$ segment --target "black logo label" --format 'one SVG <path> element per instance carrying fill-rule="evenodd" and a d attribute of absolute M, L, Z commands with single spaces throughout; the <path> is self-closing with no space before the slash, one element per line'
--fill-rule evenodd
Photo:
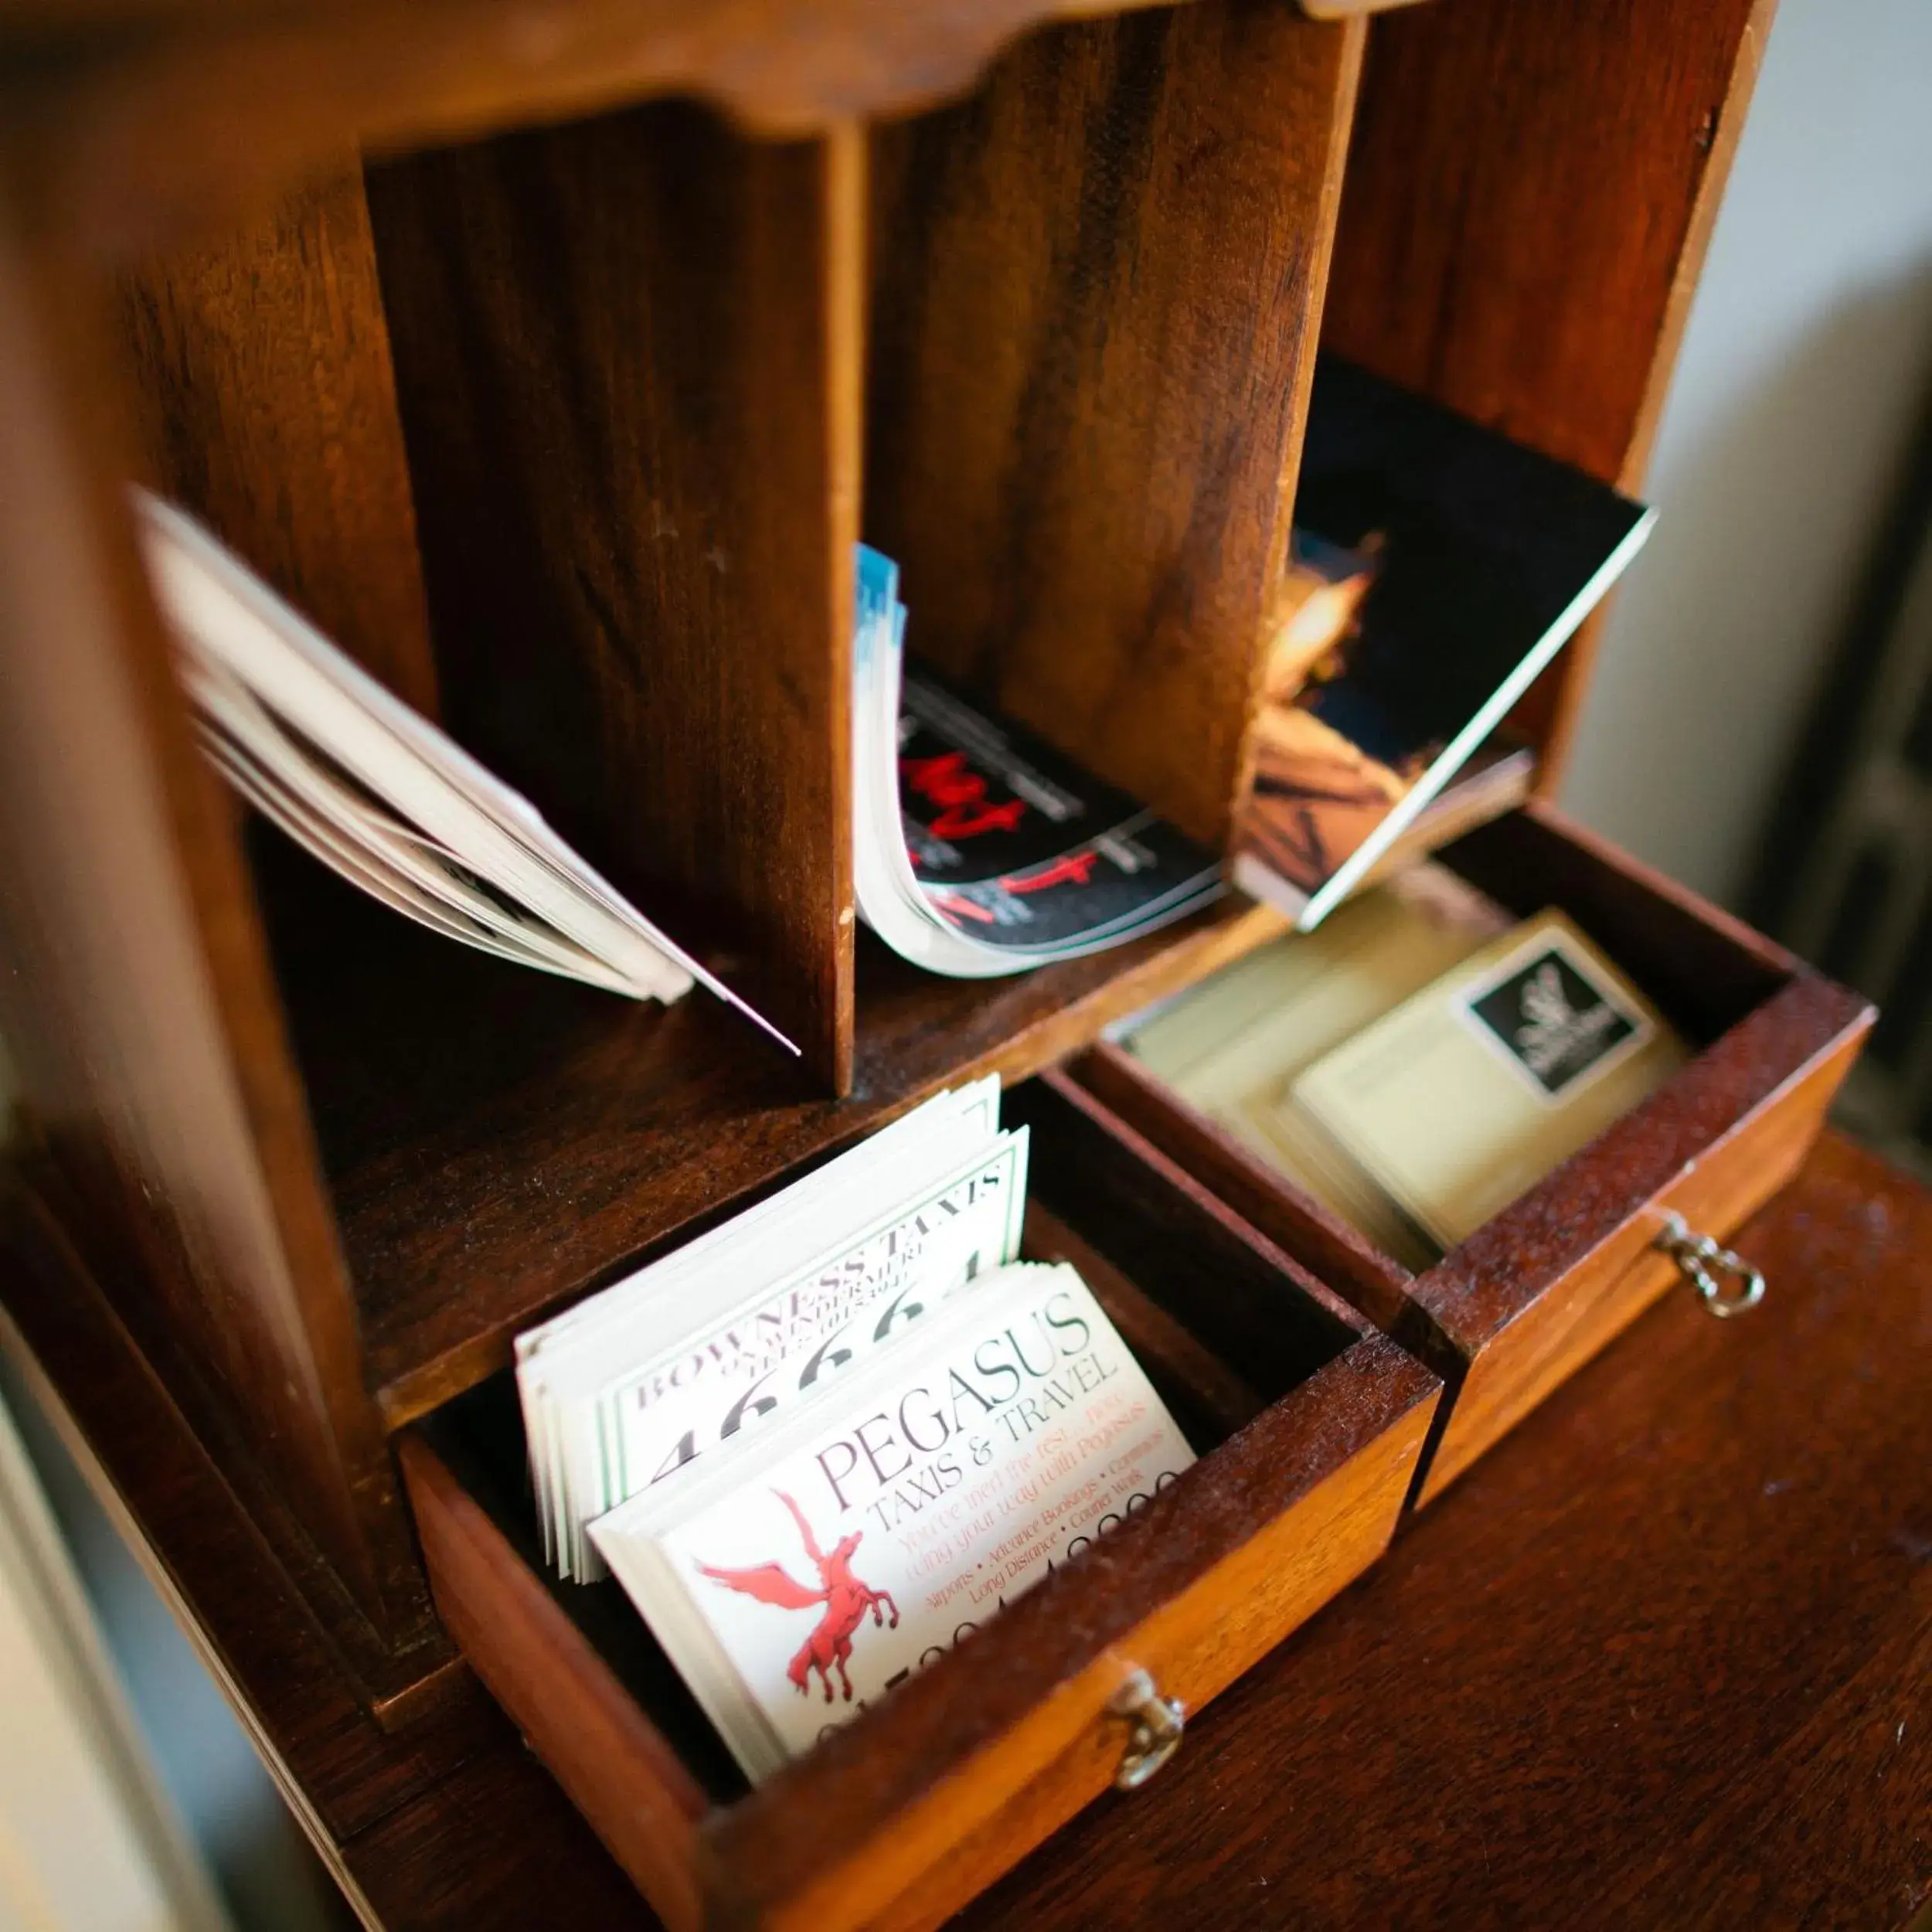
<path fill-rule="evenodd" d="M 1640 1031 L 1639 1022 L 1583 975 L 1564 953 L 1550 946 L 1466 1002 L 1472 1018 L 1495 1039 L 1546 1095 L 1554 1098 Z"/>

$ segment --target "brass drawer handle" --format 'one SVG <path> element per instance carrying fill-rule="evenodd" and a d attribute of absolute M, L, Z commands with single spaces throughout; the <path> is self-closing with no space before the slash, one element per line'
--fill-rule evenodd
<path fill-rule="evenodd" d="M 1109 1713 L 1129 1723 L 1131 1730 L 1114 1781 L 1117 1789 L 1131 1791 L 1145 1784 L 1170 1760 L 1181 1745 L 1185 1729 L 1185 1711 L 1179 1701 L 1162 1698 L 1147 1672 L 1137 1669 L 1124 1681 L 1108 1705 Z"/>
<path fill-rule="evenodd" d="M 1727 1318 L 1753 1308 L 1763 1299 L 1767 1284 L 1761 1271 L 1710 1236 L 1692 1231 L 1680 1214 L 1671 1211 L 1654 1245 L 1672 1258 L 1696 1291 L 1705 1308 L 1712 1315 Z M 1740 1286 L 1727 1292 L 1720 1276 L 1728 1276 Z"/>

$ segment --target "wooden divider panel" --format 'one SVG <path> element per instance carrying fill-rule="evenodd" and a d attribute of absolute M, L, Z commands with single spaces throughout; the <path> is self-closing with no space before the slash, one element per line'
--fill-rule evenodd
<path fill-rule="evenodd" d="M 435 716 L 437 687 L 411 496 L 360 167 L 352 161 L 291 198 L 268 218 L 143 264 L 124 283 L 123 322 L 137 380 L 145 481 L 198 516 L 334 641 L 418 710 Z"/>
<path fill-rule="evenodd" d="M 869 420 L 867 534 L 903 564 L 911 648 L 992 692 L 1002 707 L 1201 838 L 1223 839 L 1240 786 L 1266 595 L 1281 567 L 1362 29 L 1310 23 L 1274 0 L 1199 0 L 1199 5 L 1042 32 L 1001 62 L 971 100 L 874 136 L 873 325 Z"/>
<path fill-rule="evenodd" d="M 1325 322 L 1325 343 L 1389 379 L 1423 391 L 1489 427 L 1627 489 L 1638 488 L 1775 0 L 1580 0 L 1559 7 L 1522 6 L 1512 0 L 1455 0 L 1393 14 L 1372 28 Z M 1597 627 L 1589 626 L 1532 692 L 1517 719 L 1544 743 L 1543 785 L 1552 786 L 1580 703 Z"/>
<path fill-rule="evenodd" d="M 863 172 L 856 134 L 777 146 L 746 141 L 700 108 L 665 104 L 372 167 L 368 186 L 416 492 L 447 723 L 646 909 L 717 945 L 715 963 L 800 1044 L 815 1070 L 840 1091 L 850 1082 L 852 1023 L 849 661 L 857 520 Z"/>
<path fill-rule="evenodd" d="M 219 1456 L 248 1458 L 281 1488 L 303 1532 L 346 1587 L 362 1621 L 348 1635 L 399 1648 L 422 1634 L 428 1610 L 373 1405 L 362 1385 L 358 1329 L 227 801 L 197 753 L 141 573 L 121 492 L 117 385 L 106 373 L 107 291 L 45 234 L 31 241 L 0 208 L 0 1015 L 33 1126 L 58 1160 L 70 1230 L 190 1419 Z"/>

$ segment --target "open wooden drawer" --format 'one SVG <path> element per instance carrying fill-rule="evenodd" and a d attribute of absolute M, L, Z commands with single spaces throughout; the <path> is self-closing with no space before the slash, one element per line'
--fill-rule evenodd
<path fill-rule="evenodd" d="M 1821 977 L 1748 927 L 1538 803 L 1470 834 L 1440 856 L 1463 876 L 1523 917 L 1553 905 L 1569 913 L 1645 990 L 1699 1052 L 1682 1073 L 1421 1276 L 1413 1276 L 1256 1157 L 1117 1046 L 1100 1046 L 1074 1063 L 1073 1076 L 1250 1220 L 1442 1373 L 1449 1386 L 1416 1496 L 1428 1500 L 1676 1279 L 1679 1266 L 1655 1245 L 1674 1213 L 1696 1232 L 1724 1237 L 1784 1183 L 1813 1140 L 1872 1019 L 1869 1002 Z"/>
<path fill-rule="evenodd" d="M 1009 1096 L 1008 1117 L 1034 1125 L 1029 1251 L 1077 1263 L 1202 1455 L 1172 1488 L 872 1710 L 752 1791 L 614 1582 L 587 1587 L 549 1583 L 538 1559 L 515 1393 L 505 1375 L 461 1398 L 402 1438 L 401 1457 L 439 1611 L 475 1668 L 667 1923 L 866 1927 L 936 1924 L 1119 1776 L 1137 1727 L 1121 1705 L 1149 1689 L 1190 1716 L 1374 1560 L 1386 1544 L 1416 1471 L 1440 1386 L 1434 1376 L 1062 1075 L 1048 1073 Z"/>

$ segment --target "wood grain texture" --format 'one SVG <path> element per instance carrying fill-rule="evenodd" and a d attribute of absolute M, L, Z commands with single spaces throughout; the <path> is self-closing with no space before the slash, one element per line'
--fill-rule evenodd
<path fill-rule="evenodd" d="M 1312 24 L 1270 0 L 1202 0 L 1200 5 L 1043 32 L 1002 60 L 981 90 L 961 106 L 875 133 L 874 325 L 869 418 L 867 531 L 902 566 L 911 647 L 995 695 L 1001 707 L 1200 838 L 1223 841 L 1240 784 L 1267 597 L 1281 566 L 1362 29 Z"/>
<path fill-rule="evenodd" d="M 985 1729 L 989 1703 L 1014 1720 L 942 1785 L 907 1784 L 885 1758 L 852 1770 L 863 1780 L 851 1810 L 821 1810 L 810 1780 L 816 1759 L 765 1785 L 715 1828 L 715 1867 L 731 1910 L 801 1930 L 847 1924 L 910 1928 L 937 1927 L 1035 1844 L 1111 1786 L 1125 1740 L 1105 1705 L 1133 1668 L 1145 1668 L 1162 1692 L 1196 1713 L 1382 1554 L 1417 1462 L 1437 1385 L 1395 1345 L 1379 1337 L 1359 1342 L 1187 1475 L 1136 1522 L 1140 1549 L 1111 1552 L 1117 1560 L 1038 1586 L 985 1634 L 978 1664 L 1006 1665 L 996 1690 L 976 1673 L 975 1729 Z M 953 1738 L 934 1696 L 906 1699 L 902 1723 L 927 1728 L 927 1764 Z M 838 1815 L 889 1817 L 891 1829 L 852 1856 L 837 1857 Z M 902 1689 L 945 1690 L 939 1665 Z M 959 1668 L 951 1688 L 956 1702 L 968 1671 Z"/>
<path fill-rule="evenodd" d="M 401 1629 L 372 1620 L 314 1531 L 303 1492 L 289 1485 L 273 1460 L 260 1454 L 248 1416 L 219 1397 L 194 1349 L 192 1332 L 179 1332 L 152 1311 L 139 1254 L 122 1251 L 108 1233 L 92 1226 L 93 1206 L 46 1153 L 18 1143 L 12 1150 L 5 1185 L 22 1198 L 5 1210 L 14 1220 L 32 1220 L 32 1245 L 63 1294 L 90 1304 L 87 1321 L 114 1329 L 121 1344 L 137 1352 L 142 1369 L 195 1430 L 199 1451 L 219 1472 L 231 1502 L 245 1513 L 261 1546 L 302 1602 L 370 1715 L 386 1730 L 406 1726 L 451 1690 L 450 1672 L 461 1666 L 452 1645 L 427 1613 Z M 72 1229 L 90 1227 L 85 1256 Z M 425 1613 L 430 1609 L 427 1586 L 414 1570 Z M 21 1320 L 43 1320 L 39 1311 L 26 1310 Z"/>
<path fill-rule="evenodd" d="M 258 1509 L 239 1499 L 145 1366 L 93 1284 L 49 1243 L 10 1185 L 0 1206 L 0 1345 L 10 1400 L 24 1386 L 187 1636 L 325 1865 L 369 1920 L 424 1931 L 519 1932 L 537 1923 L 646 1929 L 655 1921 L 462 1664 L 452 1690 L 395 1736 L 369 1713 L 369 1685 L 354 1679 L 332 1631 L 319 1628 L 308 1598 L 264 1546 Z M 515 1825 L 498 1834 L 494 1856 L 468 1842 L 476 1821 L 498 1808 Z"/>
<path fill-rule="evenodd" d="M 1008 981 L 947 981 L 907 966 L 867 937 L 860 948 L 857 1068 L 852 1097 L 838 1104 L 742 1019 L 701 995 L 668 1009 L 643 1009 L 463 952 L 393 917 L 295 853 L 267 848 L 257 855 L 277 967 L 357 1294 L 369 1376 L 393 1426 L 421 1414 L 507 1363 L 513 1333 L 768 1188 L 798 1162 L 847 1143 L 946 1084 L 995 1070 L 1015 1080 L 1087 1043 L 1107 1022 L 1189 981 L 1281 929 L 1275 915 L 1233 903 L 1121 950 Z"/>
<path fill-rule="evenodd" d="M 1540 804 L 1470 835 L 1447 855 L 1464 876 L 1523 914 L 1559 903 L 1645 987 L 1702 1053 L 1683 1072 L 1417 1281 L 1411 1294 L 1431 1338 L 1442 1336 L 1470 1366 L 1424 1481 L 1423 1499 L 1437 1493 L 1461 1469 L 1675 1279 L 1673 1270 L 1646 1251 L 1667 1210 L 1681 1211 L 1693 1227 L 1722 1236 L 1775 1192 L 1819 1131 L 1826 1108 L 1862 1045 L 1874 1016 L 1869 1002 L 1804 968 L 1774 942 Z"/>
<path fill-rule="evenodd" d="M 397 1447 L 441 1618 L 488 1689 L 512 1716 L 573 1802 L 675 1932 L 699 1926 L 702 1913 L 696 1861 L 696 1825 L 709 1807 L 705 1793 L 533 1573 L 516 1557 L 484 1512 L 421 1438 L 405 1434 Z"/>
<path fill-rule="evenodd" d="M 1818 1135 L 1828 1106 L 1862 1046 L 1872 1013 L 1861 998 L 1808 976 L 1742 1022 L 1689 1069 L 1416 1281 L 1415 1301 L 1470 1364 L 1417 1499 L 1427 1502 L 1651 1301 L 1683 1281 L 1674 1264 L 1650 1250 L 1669 1212 L 1679 1212 L 1693 1230 L 1726 1236 L 1785 1183 Z"/>
<path fill-rule="evenodd" d="M 855 134 L 777 147 L 749 144 L 696 107 L 663 106 L 392 164 L 368 177 L 451 730 L 467 747 L 529 795 L 570 842 L 673 933 L 713 934 L 722 974 L 798 1043 L 818 1077 L 842 1092 L 851 1072 L 850 663 L 858 499 L 862 173 Z"/>
<path fill-rule="evenodd" d="M 431 1787 L 455 1757 L 510 1742 L 498 1713 L 471 1681 L 397 1736 L 386 1730 L 369 1708 L 388 1686 L 368 1678 L 340 1621 L 318 1615 L 315 1582 L 290 1563 L 261 1508 L 210 1455 L 73 1249 L 50 1226 L 9 1162 L 0 1174 L 0 1351 L 43 1410 L 220 1687 L 247 1705 L 238 1713 L 269 1770 L 308 1826 L 339 1842 Z M 426 1666 L 420 1655 L 409 1667 L 419 1679 Z"/>
<path fill-rule="evenodd" d="M 142 480 L 199 518 L 328 636 L 419 711 L 437 715 L 437 683 L 406 456 L 359 165 L 350 160 L 285 203 L 267 219 L 202 247 L 148 260 L 123 278 L 122 327 L 137 394 Z"/>
<path fill-rule="evenodd" d="M 682 1863 L 688 1784 L 667 1761 L 665 1741 L 487 1515 L 476 1511 L 426 1444 L 406 1437 L 404 1455 L 441 1604 L 454 1604 L 478 1668 L 673 1931 L 696 1923 L 718 1922 L 808 1927 L 933 1926 L 1110 1781 L 1124 1736 L 1104 1706 L 1125 1675 L 1139 1665 L 1194 1711 L 1371 1562 L 1386 1545 L 1420 1449 L 1437 1385 L 1393 1344 L 1359 1339 L 1171 1492 L 1192 1498 L 1179 1530 L 1165 1498 L 1085 1561 L 1032 1591 L 958 1656 L 923 1672 L 890 1701 L 746 1798 L 704 1814 L 696 1864 Z"/>
<path fill-rule="evenodd" d="M 1629 853 L 1542 799 L 1470 832 L 1444 851 L 1442 859 L 1470 883 L 1524 918 L 1552 903 L 1563 906 L 1585 930 L 1599 939 L 1686 1037 L 1699 1044 L 1713 1040 L 1746 1012 L 1766 1001 L 1805 968 L 1794 954 L 1741 920 Z"/>
<path fill-rule="evenodd" d="M 1508 0 L 1458 0 L 1398 12 L 1372 27 L 1325 321 L 1326 343 L 1387 379 L 1425 392 L 1485 424 L 1629 490 L 1640 487 L 1652 433 L 1774 9 L 1774 0 L 1720 0 L 1689 7 L 1668 0 L 1590 0 L 1558 9 L 1517 6 Z M 1519 709 L 1516 722 L 1540 743 L 1542 790 L 1556 787 L 1600 626 L 1591 625 L 1570 645 Z"/>
<path fill-rule="evenodd" d="M 8 36 L 0 17 L 0 76 L 17 124 L 34 140 L 39 218 L 109 260 L 202 236 L 227 219 L 264 212 L 353 145 L 385 155 L 471 138 L 490 131 L 580 117 L 667 94 L 705 97 L 767 137 L 818 134 L 852 119 L 927 104 L 966 88 L 997 49 L 1041 21 L 1117 10 L 1097 0 L 528 0 L 512 14 L 485 0 L 274 0 L 274 5 L 179 9 L 176 19 L 117 32 L 70 18 L 65 32 Z"/>
<path fill-rule="evenodd" d="M 374 1408 L 362 1386 L 357 1327 L 227 801 L 196 750 L 138 566 L 118 485 L 117 390 L 104 353 L 107 320 L 98 293 L 65 253 L 23 245 L 0 207 L 0 438 L 9 453 L 0 515 L 0 949 L 5 1029 L 32 1118 L 80 1202 L 70 1230 L 93 1264 L 127 1291 L 122 1311 L 137 1332 L 194 1365 L 175 1391 L 214 1439 L 239 1434 L 376 1631 L 401 1643 L 422 1634 L 427 1611 Z"/>
<path fill-rule="evenodd" d="M 1147 1291 L 1270 1396 L 1302 1379 L 1369 1325 L 1335 1290 L 1240 1218 L 1226 1203 L 1091 1093 L 1056 1067 L 1005 1095 L 1002 1118 L 1032 1129 L 1029 1172 L 1032 1192 L 1051 1209 L 1073 1216 L 1097 1250 L 1147 1284 Z"/>
<path fill-rule="evenodd" d="M 1077 1270 L 1137 1361 L 1147 1372 L 1192 1446 L 1219 1441 L 1253 1420 L 1266 1405 L 1249 1379 L 1201 1341 L 1183 1322 L 1138 1287 L 1112 1262 L 1035 1199 L 1027 1204 L 1022 1252 L 1026 1260 L 1065 1263 Z"/>
<path fill-rule="evenodd" d="M 656 1815 L 695 1816 L 699 1798 L 665 1759 L 665 1743 L 485 1514 L 451 1481 L 427 1440 L 406 1440 L 403 1452 L 440 1603 L 483 1674 L 672 1927 L 697 1923 L 699 1904 L 726 1920 L 826 1928 L 862 1924 L 933 1924 L 1111 1778 L 1124 1736 L 1103 1706 L 1136 1663 L 1195 1709 L 1372 1560 L 1389 1536 L 1433 1411 L 1437 1382 L 1400 1351 L 1323 1305 L 1311 1312 L 1324 1338 L 1278 1404 L 1214 1452 L 1170 1492 L 1087 1559 L 1032 1591 L 951 1661 L 923 1672 L 883 1706 L 748 1797 L 706 1815 L 698 1866 Z M 1090 1189 L 1092 1158 L 1053 1177 L 1055 1214 L 1082 1240 L 1135 1253 L 1141 1292 L 1213 1336 L 1220 1295 L 1270 1297 L 1284 1314 L 1299 1291 L 1293 1267 L 1247 1239 L 1157 1158 L 1145 1168 L 1124 1141 L 1111 1159 L 1138 1172 L 1133 1213 Z M 1104 1122 L 1095 1104 L 1073 1095 L 1066 1104 Z"/>
<path fill-rule="evenodd" d="M 513 1740 L 462 1761 L 437 1789 L 433 1801 L 403 1806 L 342 1847 L 340 1862 L 362 1897 L 383 1902 L 383 1927 L 413 1932 L 532 1932 L 532 1928 L 595 1928 L 595 1932 L 658 1932 L 661 1923 L 522 1740 Z M 492 1843 L 479 1843 L 474 1832 L 478 1819 L 495 1821 L 499 1833 Z"/>
<path fill-rule="evenodd" d="M 1889 1637 L 1780 1749 L 1767 1777 L 1748 1777 L 1687 1835 L 1683 1869 L 1658 1867 L 1628 1895 L 1628 1923 L 1747 1922 L 1759 1926 L 1903 1925 L 1924 1932 L 1932 1896 L 1932 1727 L 1923 1722 L 1917 1692 L 1932 1679 L 1932 1630 L 1921 1627 Z M 1913 1532 L 1887 1539 L 1901 1554 L 1910 1554 Z M 1785 1849 L 1794 1835 L 1801 1838 L 1806 1856 L 1790 1858 Z"/>
<path fill-rule="evenodd" d="M 1319 1202 L 1282 1186 L 1281 1174 L 1212 1120 L 1189 1105 L 1128 1053 L 1104 1040 L 1073 1060 L 1070 1076 L 1127 1121 L 1264 1235 L 1298 1257 L 1325 1282 L 1345 1284 L 1349 1299 L 1385 1332 L 1393 1332 L 1409 1303 L 1411 1274 Z"/>
<path fill-rule="evenodd" d="M 1828 1137 L 1791 1189 L 1739 1235 L 1787 1292 L 1728 1325 L 1673 1297 L 1568 1384 L 1406 1534 L 1357 1589 L 1217 1702 L 1163 1778 L 1159 1803 L 1125 1800 L 1083 1815 L 963 1917 L 962 1932 L 1022 1923 L 1039 1932 L 1171 1923 L 1218 1932 L 1293 1923 L 1322 1927 L 1494 1924 L 1613 1928 L 1907 1927 L 1932 1899 L 1932 1768 L 1923 1750 L 1932 1696 L 1920 1661 L 1932 1621 L 1932 1464 L 1923 1454 L 1923 1391 L 1932 1378 L 1932 1198 L 1872 1158 Z"/>

